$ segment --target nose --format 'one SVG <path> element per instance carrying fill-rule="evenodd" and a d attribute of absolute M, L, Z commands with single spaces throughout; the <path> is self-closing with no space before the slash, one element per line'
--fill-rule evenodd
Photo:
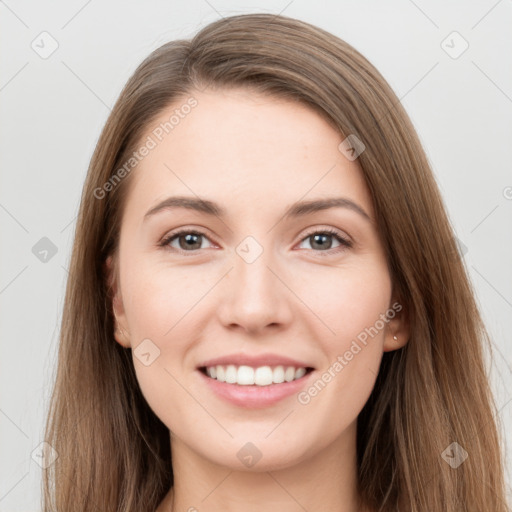
<path fill-rule="evenodd" d="M 223 325 L 230 329 L 241 329 L 251 334 L 262 332 L 267 329 L 279 330 L 291 323 L 294 295 L 291 289 L 291 276 L 284 270 L 277 259 L 272 257 L 272 250 L 264 250 L 254 261 L 242 251 L 233 253 L 231 270 L 225 275 L 219 288 L 217 315 Z M 253 252 L 255 247 L 250 247 Z"/>

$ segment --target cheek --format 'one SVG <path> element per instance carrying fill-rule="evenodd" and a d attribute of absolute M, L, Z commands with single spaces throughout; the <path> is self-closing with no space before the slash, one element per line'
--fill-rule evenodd
<path fill-rule="evenodd" d="M 132 339 L 132 352 L 134 367 L 141 390 L 150 407 L 163 422 L 172 430 L 180 431 L 181 422 L 178 418 L 194 416 L 195 421 L 204 420 L 201 415 L 203 411 L 191 408 L 191 398 L 187 392 L 190 388 L 188 367 L 192 367 L 188 355 L 203 331 L 198 314 L 201 305 L 200 300 L 210 287 L 207 280 L 191 279 L 194 274 L 192 269 L 165 268 L 157 265 L 144 268 L 141 264 L 136 270 L 126 275 L 124 292 L 128 298 L 125 308 Z M 143 353 L 149 353 L 150 364 L 145 366 Z"/>
<path fill-rule="evenodd" d="M 304 272 L 295 291 L 298 296 L 310 310 L 309 318 L 318 320 L 316 331 L 319 339 L 325 340 L 329 352 L 343 350 L 347 343 L 359 335 L 364 338 L 365 329 L 370 328 L 380 319 L 380 314 L 385 314 L 390 305 L 391 291 L 391 283 L 387 269 L 380 260 L 368 258 L 336 268 L 330 267 L 318 267 L 313 274 Z M 382 331 L 382 321 L 378 325 Z"/>
<path fill-rule="evenodd" d="M 328 422 L 330 417 L 336 417 L 338 422 L 348 418 L 355 418 L 364 405 L 374 385 L 381 361 L 384 338 L 388 323 L 383 319 L 390 306 L 391 284 L 387 268 L 377 261 L 371 264 L 339 268 L 334 271 L 331 267 L 325 273 L 317 272 L 314 277 L 302 282 L 301 289 L 305 302 L 317 316 L 310 316 L 313 320 L 307 322 L 312 326 L 311 334 L 317 341 L 318 348 L 324 355 L 324 364 L 319 370 L 318 379 L 298 398 L 298 402 L 306 406 L 306 410 L 314 411 L 320 422 Z"/>
<path fill-rule="evenodd" d="M 131 332 L 135 339 L 153 338 L 160 344 L 166 339 L 175 338 L 175 333 L 180 330 L 180 338 L 183 338 L 181 331 L 186 330 L 188 325 L 195 325 L 194 307 L 208 291 L 208 281 L 196 276 L 191 269 L 153 267 L 139 268 L 127 275 L 123 292 L 127 297 L 125 304 L 126 313 Z"/>

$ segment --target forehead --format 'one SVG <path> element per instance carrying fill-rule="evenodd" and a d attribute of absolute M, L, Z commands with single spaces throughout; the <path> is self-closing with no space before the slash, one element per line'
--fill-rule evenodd
<path fill-rule="evenodd" d="M 314 110 L 298 102 L 263 95 L 244 89 L 230 89 L 212 92 L 194 92 L 177 100 L 163 111 L 147 128 L 140 143 L 152 147 L 135 167 L 128 203 L 146 209 L 165 196 L 183 194 L 212 198 L 227 205 L 236 203 L 239 209 L 245 204 L 268 204 L 272 202 L 287 205 L 300 200 L 341 194 L 357 201 L 372 215 L 371 199 L 358 162 L 348 160 L 338 147 L 345 138 Z"/>

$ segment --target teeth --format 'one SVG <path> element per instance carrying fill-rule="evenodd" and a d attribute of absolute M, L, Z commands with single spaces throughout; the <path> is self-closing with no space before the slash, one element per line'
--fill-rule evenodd
<path fill-rule="evenodd" d="M 239 366 L 237 374 L 237 383 L 243 385 L 254 385 L 255 381 L 255 372 L 253 368 L 248 366 Z"/>
<path fill-rule="evenodd" d="M 292 382 L 290 381 L 294 380 L 296 371 L 294 367 L 288 367 L 285 372 L 285 380 L 288 382 Z"/>
<path fill-rule="evenodd" d="M 220 366 L 217 366 L 216 369 L 216 379 L 221 382 L 225 382 L 225 374 L 224 367 Z"/>
<path fill-rule="evenodd" d="M 302 377 L 306 374 L 306 367 L 297 368 L 290 366 L 286 367 L 280 366 L 273 367 L 267 366 L 263 366 L 255 368 L 243 365 L 238 367 L 234 365 L 228 365 L 226 366 L 218 365 L 209 367 L 205 370 L 208 376 L 221 382 L 242 385 L 251 385 L 266 386 L 272 384 L 276 384 L 293 381 Z"/>
<path fill-rule="evenodd" d="M 235 366 L 231 365 L 228 365 L 226 369 L 225 378 L 225 382 L 230 383 L 236 383 L 237 379 L 237 370 Z"/>
<path fill-rule="evenodd" d="M 296 370 L 295 375 L 295 379 L 301 378 L 301 377 L 305 375 L 306 371 L 305 368 L 300 368 Z"/>

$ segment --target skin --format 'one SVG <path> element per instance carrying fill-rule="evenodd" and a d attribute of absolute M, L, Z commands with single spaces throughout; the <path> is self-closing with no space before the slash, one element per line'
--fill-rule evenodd
<path fill-rule="evenodd" d="M 114 283 L 115 338 L 123 347 L 135 349 L 146 338 L 161 352 L 148 367 L 132 352 L 137 377 L 147 402 L 170 431 L 175 484 L 156 511 L 242 511 L 279 510 L 284 512 L 337 510 L 344 512 L 358 512 L 356 484 L 356 419 L 373 389 L 383 352 L 397 349 L 406 344 L 409 334 L 404 308 L 378 332 L 308 404 L 300 404 L 295 394 L 263 409 L 240 408 L 221 399 L 206 386 L 195 367 L 207 359 L 237 352 L 255 354 L 270 352 L 308 361 L 317 374 L 312 383 L 350 348 L 357 335 L 374 324 L 396 301 L 381 240 L 377 231 L 371 198 L 357 160 L 350 161 L 337 148 L 344 138 L 314 111 L 298 103 L 262 96 L 244 89 L 193 92 L 199 104 L 136 166 L 122 221 L 119 251 L 119 281 Z M 186 195 L 216 201 L 228 210 L 225 219 L 179 208 L 158 213 L 143 222 L 145 212 L 170 195 Z M 337 196 L 349 197 L 367 211 L 372 223 L 347 208 L 333 208 L 287 220 L 282 218 L 286 208 L 296 201 Z M 177 237 L 167 250 L 157 244 L 177 228 L 192 228 L 206 233 L 187 254 Z M 264 252 L 250 265 L 235 250 L 248 235 L 255 238 Z M 245 467 L 236 455 L 249 440 L 263 455 L 253 467 Z M 354 244 L 346 249 L 331 235 L 320 248 L 311 234 L 331 227 Z M 184 101 L 180 100 L 165 110 L 148 130 L 143 140 Z"/>

